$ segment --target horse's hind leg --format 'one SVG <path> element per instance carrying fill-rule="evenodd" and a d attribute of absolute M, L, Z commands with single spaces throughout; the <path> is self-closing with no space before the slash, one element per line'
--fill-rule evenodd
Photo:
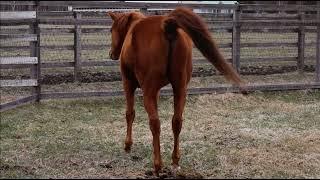
<path fill-rule="evenodd" d="M 126 113 L 127 131 L 125 143 L 125 150 L 126 152 L 130 152 L 133 141 L 132 140 L 132 125 L 135 117 L 134 102 L 134 93 L 136 89 L 136 85 L 132 82 L 126 79 L 124 79 L 123 83 L 125 92 L 126 100 Z"/>
<path fill-rule="evenodd" d="M 159 171 L 161 170 L 162 166 L 162 162 L 160 148 L 160 123 L 158 114 L 157 110 L 157 106 L 158 94 L 159 90 L 153 90 L 146 88 L 145 88 L 143 93 L 144 105 L 147 112 L 148 113 L 150 130 L 151 130 L 153 137 L 153 157 L 154 169 L 156 174 L 159 175 Z"/>
<path fill-rule="evenodd" d="M 172 163 L 174 170 L 177 170 L 179 167 L 180 154 L 179 145 L 179 135 L 181 131 L 183 118 L 182 117 L 186 100 L 186 84 L 185 84 L 180 81 L 180 84 L 174 84 L 172 85 L 174 94 L 174 115 L 172 119 L 172 127 L 174 138 L 174 147 L 172 155 Z"/>

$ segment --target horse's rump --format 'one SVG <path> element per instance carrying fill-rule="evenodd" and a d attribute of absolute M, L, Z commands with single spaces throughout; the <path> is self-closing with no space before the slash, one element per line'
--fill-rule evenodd
<path fill-rule="evenodd" d="M 186 68 L 185 62 L 191 59 L 192 53 L 192 44 L 191 40 L 186 33 L 180 31 L 176 31 L 174 47 L 166 36 L 164 28 L 163 23 L 167 18 L 167 16 L 151 16 L 140 20 L 133 28 L 130 36 L 133 40 L 127 41 L 131 44 L 124 44 L 124 48 L 121 50 L 123 51 L 121 56 L 125 56 L 127 58 L 120 61 L 131 61 L 123 63 L 134 63 L 134 70 L 138 80 L 141 84 L 146 78 L 158 79 L 156 80 L 162 81 L 161 86 L 167 84 L 170 78 L 169 69 L 174 64 L 176 70 L 182 69 Z M 170 57 L 170 52 L 175 54 Z M 180 64 L 180 67 L 176 64 Z M 181 56 L 183 58 L 178 58 Z M 175 63 L 178 61 L 180 63 Z"/>

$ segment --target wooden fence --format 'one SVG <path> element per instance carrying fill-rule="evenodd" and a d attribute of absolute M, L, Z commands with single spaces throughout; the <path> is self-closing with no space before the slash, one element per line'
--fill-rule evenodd
<path fill-rule="evenodd" d="M 21 22 L 21 23 L 29 26 L 30 33 L 26 35 L 17 35 L 11 34 L 1 35 L 1 39 L 4 40 L 10 39 L 10 41 L 14 41 L 18 42 L 23 40 L 30 42 L 29 46 L 30 50 L 30 57 L 0 57 L 0 64 L 1 68 L 6 66 L 17 65 L 24 67 L 29 67 L 31 71 L 30 72 L 30 79 L 12 80 L 0 80 L 0 87 L 27 87 L 25 86 L 33 87 L 32 92 L 30 96 L 13 101 L 5 104 L 1 104 L 0 109 L 1 111 L 15 107 L 19 105 L 40 100 L 41 89 L 40 88 L 40 64 L 41 66 L 40 57 L 40 32 L 38 18 L 38 14 L 37 7 L 35 7 L 34 11 L 12 12 L 0 12 L 0 16 L 1 22 L 6 22 L 10 21 Z"/>
<path fill-rule="evenodd" d="M 231 59 L 228 59 L 239 72 L 241 62 L 252 61 L 260 62 L 273 60 L 282 61 L 296 61 L 298 70 L 303 71 L 305 58 L 316 59 L 315 81 L 311 83 L 261 84 L 257 84 L 248 86 L 249 91 L 262 90 L 284 90 L 314 88 L 320 88 L 320 62 L 319 51 L 320 25 L 319 21 L 320 17 L 320 2 L 316 6 L 290 5 L 281 6 L 259 5 L 218 5 L 214 4 L 206 5 L 202 4 L 158 3 L 137 3 L 90 1 L 16 1 L 16 5 L 26 6 L 27 5 L 33 7 L 33 11 L 23 12 L 1 12 L 1 26 L 18 25 L 29 25 L 31 34 L 15 35 L 26 31 L 26 29 L 16 29 L 8 34 L 1 34 L 0 39 L 6 39 L 10 38 L 13 41 L 30 41 L 30 45 L 17 47 L 9 46 L 1 46 L 1 49 L 9 51 L 13 49 L 31 49 L 30 57 L 8 57 L 0 59 L 0 69 L 19 68 L 31 68 L 31 79 L 27 80 L 1 80 L 1 86 L 33 86 L 34 90 L 31 96 L 12 102 L 0 105 L 1 111 L 15 107 L 18 105 L 42 99 L 55 98 L 66 98 L 100 96 L 119 96 L 123 95 L 123 91 L 101 92 L 59 93 L 41 93 L 41 68 L 73 67 L 75 80 L 78 80 L 82 67 L 95 66 L 118 66 L 120 62 L 111 60 L 101 61 L 89 61 L 81 58 L 81 50 L 100 49 L 105 49 L 106 53 L 110 45 L 82 45 L 80 36 L 84 33 L 95 33 L 99 32 L 104 33 L 108 32 L 111 24 L 111 19 L 106 16 L 104 12 L 84 12 L 80 11 L 66 12 L 56 12 L 38 11 L 45 6 L 73 6 L 73 8 L 100 8 L 111 9 L 115 7 L 120 8 L 135 9 L 139 9 L 145 13 L 152 15 L 153 11 L 148 11 L 148 8 L 169 8 L 173 9 L 178 6 L 185 6 L 196 9 L 207 8 L 207 9 L 230 10 L 234 13 L 205 14 L 201 14 L 207 21 L 207 23 L 216 25 L 209 29 L 215 32 L 227 32 L 232 33 L 232 43 L 219 44 L 219 48 L 232 48 L 232 54 Z M 241 58 L 241 48 L 246 47 L 272 47 L 280 45 L 290 47 L 297 47 L 298 51 L 298 57 L 248 58 Z M 263 33 L 267 31 L 270 32 L 287 32 L 297 33 L 298 38 L 298 42 L 288 43 L 246 43 L 240 42 L 242 32 L 258 32 Z M 41 60 L 40 51 L 48 49 L 66 49 L 74 51 L 74 61 L 48 63 L 46 60 Z M 47 33 L 73 33 L 74 37 L 74 41 L 73 45 L 40 45 L 40 36 Z M 227 86 L 219 86 L 211 88 L 196 88 L 188 90 L 189 94 L 198 94 L 229 91 L 234 92 L 238 91 L 237 87 Z M 317 42 L 305 43 L 305 33 L 317 33 Z M 41 28 L 38 26 L 47 24 L 62 25 L 71 25 L 74 27 L 64 28 Z M 305 56 L 305 47 L 316 46 L 316 56 Z M 280 14 L 242 13 L 249 10 L 258 11 L 279 11 Z M 85 25 L 87 26 L 94 25 L 103 25 L 107 28 L 81 28 Z M 167 95 L 172 95 L 171 90 L 162 90 L 160 94 Z M 7 1 L 1 1 L 0 5 L 9 5 L 13 2 Z M 207 61 L 199 59 L 193 63 L 207 63 Z M 89 15 L 95 16 L 93 18 L 82 18 Z M 141 95 L 140 90 L 136 94 Z"/>

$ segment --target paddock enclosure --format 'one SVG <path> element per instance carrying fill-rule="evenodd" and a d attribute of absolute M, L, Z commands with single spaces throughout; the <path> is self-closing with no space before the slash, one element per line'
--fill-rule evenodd
<path fill-rule="evenodd" d="M 179 6 L 185 6 L 191 8 L 204 18 L 221 51 L 229 62 L 236 68 L 252 93 L 246 96 L 237 93 L 239 88 L 230 85 L 200 53 L 195 47 L 193 53 L 193 75 L 188 87 L 188 94 L 181 136 L 182 172 L 177 176 L 183 178 L 320 178 L 320 133 L 319 115 L 320 61 L 320 2 L 316 1 L 313 5 L 304 5 L 298 1 L 296 5 L 212 4 L 152 3 L 132 2 L 83 1 L 0 1 L 0 104 L 1 117 L 0 130 L 0 178 L 17 178 L 21 177 L 44 178 L 150 178 L 152 146 L 147 118 L 141 98 L 142 92 L 137 90 L 136 115 L 133 130 L 133 145 L 131 154 L 125 154 L 123 148 L 125 133 L 125 100 L 119 68 L 119 61 L 112 61 L 107 53 L 111 47 L 110 17 L 106 15 L 106 11 L 140 11 L 148 15 L 164 14 Z M 161 146 L 165 168 L 160 177 L 171 178 L 170 169 L 172 142 L 171 119 L 173 114 L 171 85 L 162 89 L 159 104 L 159 114 L 161 121 Z"/>
<path fill-rule="evenodd" d="M 1 28 L 1 110 L 9 109 L 18 105 L 43 99 L 107 96 L 122 96 L 123 94 L 119 69 L 119 62 L 110 60 L 108 54 L 110 47 L 110 32 L 111 19 L 106 15 L 106 11 L 142 11 L 148 15 L 165 13 L 178 6 L 183 5 L 178 3 L 147 3 L 59 1 L 2 1 Z M 255 5 L 237 4 L 233 5 L 225 4 L 183 4 L 187 7 L 193 8 L 196 12 L 202 9 L 211 10 L 212 13 L 199 13 L 205 20 L 225 57 L 231 62 L 248 84 L 249 90 L 271 90 L 310 89 L 319 88 L 319 2 L 315 5 Z M 230 86 L 202 56 L 195 48 L 193 55 L 194 66 L 193 79 L 189 88 L 189 94 L 197 94 L 217 92 L 236 92 L 237 88 Z M 172 94 L 169 87 L 162 90 L 162 94 L 167 95 Z M 68 11 L 68 7 L 72 7 L 72 11 Z"/>

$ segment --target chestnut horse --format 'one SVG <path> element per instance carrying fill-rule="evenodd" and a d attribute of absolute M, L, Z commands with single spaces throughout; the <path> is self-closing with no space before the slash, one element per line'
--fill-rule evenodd
<path fill-rule="evenodd" d="M 130 152 L 132 144 L 132 124 L 135 118 L 134 101 L 134 91 L 139 87 L 142 89 L 144 106 L 148 115 L 150 128 L 153 136 L 153 160 L 155 173 L 158 174 L 162 166 L 162 162 L 160 150 L 160 124 L 157 107 L 159 92 L 162 87 L 170 83 L 172 87 L 174 95 L 174 114 L 172 120 L 172 127 L 174 138 L 174 147 L 172 155 L 172 164 L 174 168 L 179 168 L 180 151 L 179 150 L 179 135 L 181 130 L 183 118 L 182 117 L 186 100 L 187 90 L 187 86 L 190 80 L 192 73 L 192 53 L 193 43 L 210 62 L 229 80 L 241 88 L 243 83 L 236 71 L 225 60 L 211 36 L 204 21 L 196 14 L 190 10 L 185 8 L 178 8 L 166 15 L 160 15 L 147 17 L 138 12 L 122 13 L 117 13 L 107 12 L 113 21 L 111 30 L 112 34 L 112 47 L 109 54 L 111 59 L 115 60 L 120 59 L 120 66 L 126 100 L 126 110 L 127 132 L 125 143 L 125 151 Z"/>

